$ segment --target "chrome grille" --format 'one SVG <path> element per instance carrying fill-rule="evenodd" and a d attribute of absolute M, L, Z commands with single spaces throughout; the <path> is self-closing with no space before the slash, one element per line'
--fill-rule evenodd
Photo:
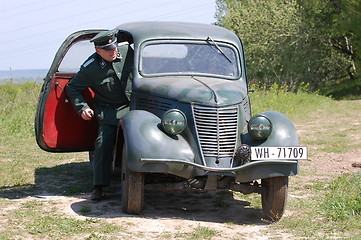
<path fill-rule="evenodd" d="M 206 157 L 215 157 L 219 158 L 224 157 L 233 157 L 237 140 L 238 113 L 237 106 L 219 107 L 208 107 L 204 106 L 194 105 L 193 107 L 193 111 L 197 133 L 203 154 Z"/>

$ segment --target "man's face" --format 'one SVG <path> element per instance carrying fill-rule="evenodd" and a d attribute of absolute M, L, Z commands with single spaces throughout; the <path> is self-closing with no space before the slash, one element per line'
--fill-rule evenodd
<path fill-rule="evenodd" d="M 117 57 L 118 51 L 118 49 L 116 48 L 109 50 L 102 49 L 100 48 L 96 48 L 96 52 L 105 60 L 110 62 L 114 61 Z"/>

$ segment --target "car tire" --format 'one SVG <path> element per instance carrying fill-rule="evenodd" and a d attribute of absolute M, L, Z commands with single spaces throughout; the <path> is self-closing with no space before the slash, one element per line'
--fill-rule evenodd
<path fill-rule="evenodd" d="M 288 190 L 288 176 L 279 176 L 281 177 L 276 177 L 264 179 L 261 180 L 261 185 L 265 191 L 261 194 L 262 200 L 262 208 L 263 212 L 268 220 L 273 221 L 278 221 L 282 216 L 286 207 Z"/>
<path fill-rule="evenodd" d="M 123 147 L 122 161 L 121 178 L 121 193 L 122 211 L 125 213 L 138 215 L 142 211 L 144 202 L 144 173 L 140 172 L 135 172 L 129 169 L 126 164 L 127 160 L 126 157 L 125 144 Z"/>

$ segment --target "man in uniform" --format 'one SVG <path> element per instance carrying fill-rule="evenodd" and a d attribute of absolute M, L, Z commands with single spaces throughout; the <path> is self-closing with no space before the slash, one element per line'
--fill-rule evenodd
<path fill-rule="evenodd" d="M 103 187 L 110 185 L 112 166 L 113 150 L 117 131 L 118 121 L 128 110 L 132 76 L 133 60 L 133 51 L 128 43 L 118 44 L 115 30 L 109 31 L 101 32 L 89 41 L 94 43 L 96 52 L 93 54 L 84 62 L 79 71 L 68 84 L 66 89 L 68 97 L 77 113 L 85 120 L 89 120 L 96 116 L 99 124 L 98 136 L 96 140 L 93 161 L 93 177 L 94 189 L 90 199 L 98 201 L 102 199 L 103 195 Z M 87 88 L 91 88 L 95 94 L 94 99 L 94 109 L 90 108 L 87 102 L 84 101 L 81 92 Z"/>

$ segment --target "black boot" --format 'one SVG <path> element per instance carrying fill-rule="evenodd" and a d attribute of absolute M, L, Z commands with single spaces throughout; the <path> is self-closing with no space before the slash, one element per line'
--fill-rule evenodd
<path fill-rule="evenodd" d="M 103 199 L 103 195 L 102 186 L 94 186 L 94 189 L 91 195 L 91 200 L 95 201 L 99 201 Z"/>

